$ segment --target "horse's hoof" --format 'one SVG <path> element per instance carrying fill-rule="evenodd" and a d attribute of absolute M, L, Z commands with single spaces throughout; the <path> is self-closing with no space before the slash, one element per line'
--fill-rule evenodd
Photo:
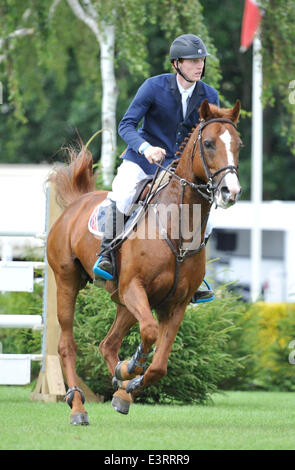
<path fill-rule="evenodd" d="M 71 415 L 70 416 L 70 424 L 75 425 L 89 425 L 90 423 L 88 417 L 88 413 L 75 413 Z"/>
<path fill-rule="evenodd" d="M 125 400 L 118 396 L 113 396 L 112 400 L 111 405 L 117 412 L 127 415 L 129 411 L 130 403 L 130 402 Z"/>

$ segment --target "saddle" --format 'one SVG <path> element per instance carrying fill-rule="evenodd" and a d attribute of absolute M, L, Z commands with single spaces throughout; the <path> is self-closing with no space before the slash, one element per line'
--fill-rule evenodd
<path fill-rule="evenodd" d="M 124 219 L 124 230 L 111 244 L 113 248 L 114 242 L 119 238 L 125 240 L 145 213 L 149 203 L 153 197 L 169 183 L 171 175 L 163 169 L 159 174 L 156 179 L 151 175 L 137 183 L 134 197 L 129 207 L 126 212 L 126 215 Z M 106 201 L 105 199 L 102 203 L 95 207 L 89 219 L 88 226 L 89 231 L 97 238 L 102 238 L 105 230 L 104 224 Z"/>
<path fill-rule="evenodd" d="M 124 227 L 121 233 L 114 238 L 106 250 L 110 252 L 114 273 L 113 280 L 117 285 L 118 279 L 118 274 L 115 251 L 128 237 L 145 214 L 150 202 L 169 182 L 172 175 L 163 169 L 157 176 L 149 176 L 138 183 L 136 187 L 136 191 L 132 202 L 126 212 L 124 220 Z M 91 215 L 88 224 L 88 228 L 91 233 L 98 238 L 102 238 L 105 229 L 104 224 L 106 203 L 106 199 L 96 207 Z M 96 279 L 94 283 L 99 286 L 106 281 L 102 279 Z"/>
<path fill-rule="evenodd" d="M 154 176 L 150 175 L 145 178 L 136 184 L 136 191 L 132 202 L 127 212 L 128 215 L 132 215 L 132 207 L 142 201 L 144 202 L 148 195 L 149 191 L 152 193 L 152 197 L 154 196 L 158 189 L 163 189 L 167 185 L 171 178 L 171 174 L 164 170 L 162 170 L 154 180 Z M 175 166 L 170 165 L 169 170 L 175 170 Z"/>

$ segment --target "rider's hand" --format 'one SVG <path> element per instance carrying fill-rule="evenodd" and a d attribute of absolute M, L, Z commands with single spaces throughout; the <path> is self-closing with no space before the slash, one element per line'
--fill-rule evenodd
<path fill-rule="evenodd" d="M 150 163 L 154 163 L 157 162 L 159 163 L 165 158 L 166 154 L 166 150 L 159 147 L 155 147 L 150 145 L 144 152 L 144 155 Z"/>

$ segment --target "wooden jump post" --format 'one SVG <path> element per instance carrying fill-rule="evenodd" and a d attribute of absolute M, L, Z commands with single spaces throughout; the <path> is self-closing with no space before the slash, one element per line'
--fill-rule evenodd
<path fill-rule="evenodd" d="M 44 278 L 43 321 L 44 326 L 42 348 L 43 359 L 41 368 L 35 389 L 31 396 L 32 400 L 51 402 L 55 402 L 63 399 L 65 395 L 66 391 L 64 376 L 60 359 L 58 352 L 58 346 L 60 335 L 60 328 L 57 317 L 56 284 L 54 274 L 47 261 L 46 250 L 45 246 L 45 260 L 46 264 Z M 53 224 L 61 214 L 63 210 L 57 205 L 54 183 L 47 186 L 46 203 L 46 239 Z M 78 386 L 83 390 L 86 400 L 90 402 L 96 402 L 101 401 L 80 378 Z"/>

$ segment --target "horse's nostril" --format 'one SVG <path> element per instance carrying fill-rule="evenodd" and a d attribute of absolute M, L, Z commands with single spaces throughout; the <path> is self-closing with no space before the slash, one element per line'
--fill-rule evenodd
<path fill-rule="evenodd" d="M 230 192 L 227 186 L 223 186 L 221 189 L 221 193 L 224 198 L 229 198 L 230 194 Z"/>
<path fill-rule="evenodd" d="M 240 196 L 241 192 L 241 188 L 240 187 L 234 188 L 230 190 L 227 186 L 223 186 L 221 189 L 221 194 L 224 201 L 230 201 L 234 202 L 238 200 Z"/>

